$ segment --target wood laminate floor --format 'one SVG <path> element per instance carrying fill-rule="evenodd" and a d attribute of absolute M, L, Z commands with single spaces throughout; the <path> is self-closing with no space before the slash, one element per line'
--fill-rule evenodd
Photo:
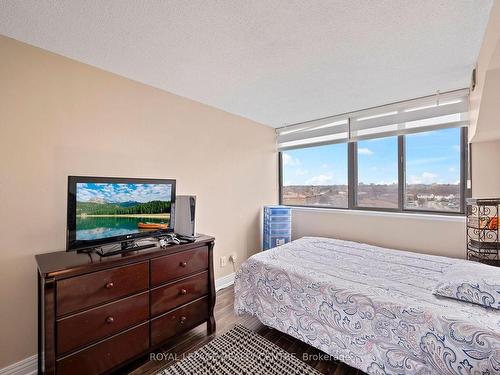
<path fill-rule="evenodd" d="M 206 336 L 206 325 L 204 324 L 178 337 L 163 347 L 161 359 L 147 360 L 128 371 L 128 375 L 153 375 L 163 368 L 206 344 L 215 337 L 220 335 L 231 329 L 236 324 L 240 324 L 252 330 L 296 356 L 323 374 L 336 375 L 363 375 L 364 373 L 343 363 L 319 358 L 320 354 L 324 357 L 324 353 L 292 337 L 263 325 L 257 318 L 248 316 L 239 317 L 234 314 L 233 309 L 234 297 L 233 286 L 218 291 L 215 309 L 215 315 L 217 326 L 216 335 Z"/>

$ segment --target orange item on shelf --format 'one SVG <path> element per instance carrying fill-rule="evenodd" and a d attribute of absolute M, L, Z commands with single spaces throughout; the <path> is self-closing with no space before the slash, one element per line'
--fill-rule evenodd
<path fill-rule="evenodd" d="M 493 230 L 497 230 L 498 228 L 498 217 L 492 217 L 489 222 L 488 225 L 488 229 Z"/>

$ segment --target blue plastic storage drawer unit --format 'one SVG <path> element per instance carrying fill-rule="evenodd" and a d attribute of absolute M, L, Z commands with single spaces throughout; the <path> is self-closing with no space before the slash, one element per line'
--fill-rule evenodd
<path fill-rule="evenodd" d="M 284 206 L 265 206 L 264 209 L 263 243 L 263 249 L 265 250 L 282 245 L 291 241 L 291 208 Z"/>

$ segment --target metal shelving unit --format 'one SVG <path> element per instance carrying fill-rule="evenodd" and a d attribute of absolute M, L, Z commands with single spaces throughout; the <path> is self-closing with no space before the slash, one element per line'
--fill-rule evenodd
<path fill-rule="evenodd" d="M 500 198 L 484 199 L 467 199 L 467 219 L 466 223 L 467 237 L 467 259 L 497 266 L 500 266 L 500 231 L 499 227 L 500 205 Z"/>

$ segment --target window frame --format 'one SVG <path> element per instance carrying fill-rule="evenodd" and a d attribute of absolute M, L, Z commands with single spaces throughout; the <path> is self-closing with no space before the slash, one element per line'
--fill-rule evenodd
<path fill-rule="evenodd" d="M 354 175 L 354 184 L 352 188 L 353 200 L 353 209 L 360 210 L 373 211 L 396 212 L 401 212 L 401 173 L 401 154 L 400 145 L 402 136 L 397 136 L 396 143 L 397 150 L 398 187 L 398 207 L 394 208 L 390 207 L 375 207 L 363 206 L 359 205 L 357 200 L 358 194 L 358 182 L 359 170 L 358 166 L 359 164 L 357 159 L 358 155 L 357 148 L 358 150 L 358 142 L 352 142 L 354 150 L 353 152 L 355 157 L 352 162 L 352 172 Z M 379 139 L 386 138 L 394 136 L 389 136 L 385 137 L 372 138 L 375 139 Z"/>
<path fill-rule="evenodd" d="M 405 144 L 406 140 L 404 135 L 397 135 L 398 155 L 398 208 L 371 207 L 359 206 L 357 201 L 358 185 L 358 173 L 357 142 L 348 142 L 347 152 L 348 186 L 348 207 L 339 207 L 319 205 L 291 205 L 283 203 L 283 170 L 282 151 L 278 152 L 279 204 L 290 207 L 305 208 L 314 208 L 338 210 L 344 210 L 367 211 L 401 213 L 438 215 L 461 216 L 465 216 L 465 199 L 471 196 L 471 190 L 467 185 L 467 181 L 470 173 L 468 145 L 468 132 L 467 127 L 460 127 L 460 134 L 460 211 L 446 211 L 415 209 L 406 209 L 404 206 L 404 199 L 406 191 L 406 165 Z"/>
<path fill-rule="evenodd" d="M 297 205 L 283 204 L 283 164 L 283 159 L 282 157 L 283 151 L 278 151 L 278 181 L 279 185 L 278 194 L 278 200 L 279 204 L 285 206 L 289 207 L 308 208 L 316 208 L 325 209 L 323 208 L 334 209 L 347 210 L 351 209 L 351 198 L 350 180 L 351 176 L 350 163 L 349 159 L 351 143 L 343 142 L 331 142 L 327 143 L 322 143 L 317 145 L 305 147 L 297 147 L 297 149 L 302 149 L 314 147 L 319 147 L 334 144 L 347 143 L 347 170 L 348 174 L 347 176 L 348 198 L 348 207 L 338 207 L 326 205 Z"/>

